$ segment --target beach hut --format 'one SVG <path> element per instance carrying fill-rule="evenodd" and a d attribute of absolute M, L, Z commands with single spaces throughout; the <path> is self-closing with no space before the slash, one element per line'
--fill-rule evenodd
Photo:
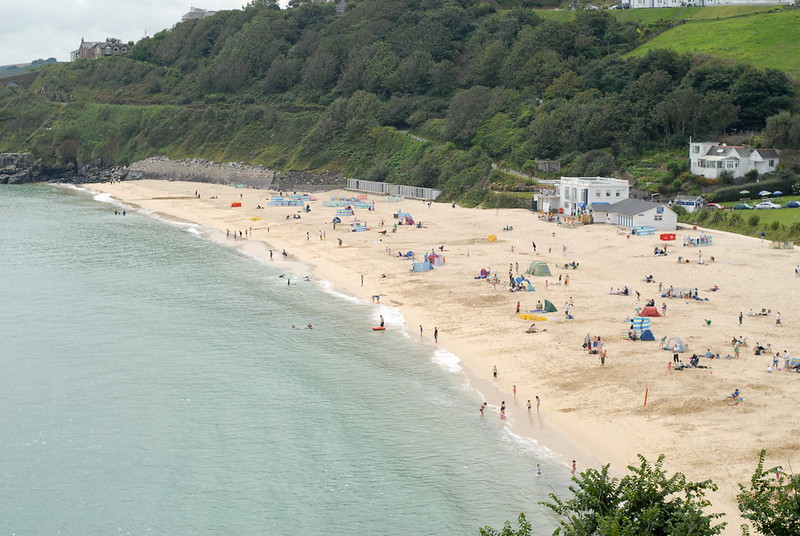
<path fill-rule="evenodd" d="M 529 275 L 540 276 L 552 276 L 551 272 L 548 266 L 545 262 L 539 261 L 533 261 L 525 273 Z"/>
<path fill-rule="evenodd" d="M 428 261 L 422 262 L 412 262 L 412 271 L 417 272 L 428 271 L 433 269 L 433 265 Z"/>
<path fill-rule="evenodd" d="M 555 306 L 549 300 L 545 300 L 544 305 L 544 311 L 547 312 L 557 312 L 557 310 Z"/>
<path fill-rule="evenodd" d="M 670 336 L 666 341 L 663 347 L 664 350 L 673 351 L 677 348 L 677 352 L 683 352 L 688 350 L 689 348 L 688 344 L 681 338 L 676 336 Z"/>
<path fill-rule="evenodd" d="M 654 306 L 647 306 L 642 309 L 640 313 L 641 318 L 642 317 L 658 317 L 662 316 Z"/>

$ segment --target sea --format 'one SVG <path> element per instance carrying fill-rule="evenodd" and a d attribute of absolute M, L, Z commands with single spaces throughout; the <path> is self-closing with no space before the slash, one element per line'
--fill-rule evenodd
<path fill-rule="evenodd" d="M 209 230 L 120 204 L 106 195 L 63 184 L 0 185 L 0 535 L 61 535 L 477 535 L 480 526 L 500 527 L 524 511 L 536 535 L 552 534 L 559 520 L 539 502 L 568 493 L 569 471 L 560 458 L 531 439 L 515 436 L 493 407 L 479 415 L 482 394 L 471 388 L 458 357 L 406 334 L 399 311 L 349 296 L 324 282 L 294 272 L 289 286 L 283 259 L 267 264 L 210 238 Z M 389 329 L 381 333 L 370 330 L 381 313 Z"/>

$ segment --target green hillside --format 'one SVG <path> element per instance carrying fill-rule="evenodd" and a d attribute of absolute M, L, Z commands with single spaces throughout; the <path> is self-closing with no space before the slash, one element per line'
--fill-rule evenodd
<path fill-rule="evenodd" d="M 641 56 L 652 50 L 659 49 L 669 49 L 681 53 L 699 54 L 713 56 L 750 64 L 760 67 L 779 69 L 786 72 L 795 80 L 800 80 L 800 10 L 786 10 L 775 12 L 758 12 L 749 16 L 740 16 L 721 19 L 710 19 L 705 16 L 705 11 L 732 9 L 724 7 L 720 8 L 706 8 L 684 24 L 664 32 L 632 51 L 631 56 Z"/>
<path fill-rule="evenodd" d="M 48 165 L 69 167 L 98 159 L 107 164 L 123 164 L 156 155 L 250 162 L 282 170 L 332 170 L 357 178 L 437 188 L 446 198 L 475 203 L 487 200 L 490 190 L 530 191 L 530 182 L 494 169 L 492 164 L 538 175 L 537 159 L 559 160 L 563 175 L 628 177 L 640 187 L 667 193 L 704 188 L 686 170 L 685 145 L 690 137 L 741 143 L 751 139 L 727 139 L 725 134 L 748 132 L 755 143 L 773 143 L 787 151 L 800 149 L 800 117 L 790 113 L 799 106 L 790 79 L 782 72 L 661 49 L 625 57 L 649 36 L 679 22 L 677 18 L 645 23 L 620 20 L 625 18 L 700 15 L 705 10 L 613 10 L 539 11 L 518 7 L 502 10 L 482 0 L 350 0 L 346 14 L 336 14 L 332 5 L 298 0 L 281 10 L 273 0 L 253 0 L 242 9 L 222 11 L 209 18 L 185 22 L 136 43 L 130 55 L 44 66 L 30 89 L 0 86 L 0 151 L 29 151 Z M 679 27 L 758 19 L 772 14 L 684 24 Z M 726 9 L 715 12 L 734 16 L 741 11 Z"/>

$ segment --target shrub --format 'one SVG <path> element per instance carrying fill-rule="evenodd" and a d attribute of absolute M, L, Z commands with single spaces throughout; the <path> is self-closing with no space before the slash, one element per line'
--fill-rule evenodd
<path fill-rule="evenodd" d="M 774 221 L 770 223 L 769 228 L 772 230 L 779 230 L 781 226 L 781 225 L 779 221 Z"/>
<path fill-rule="evenodd" d="M 723 211 L 717 211 L 715 212 L 714 212 L 711 218 L 711 223 L 716 224 L 720 224 L 726 221 L 726 213 Z"/>
<path fill-rule="evenodd" d="M 760 218 L 758 214 L 753 214 L 749 216 L 748 221 L 748 225 L 752 227 L 753 227 L 757 226 L 760 220 Z"/>

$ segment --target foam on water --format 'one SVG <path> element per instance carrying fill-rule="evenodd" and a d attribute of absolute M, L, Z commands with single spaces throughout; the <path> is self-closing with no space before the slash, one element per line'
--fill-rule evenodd
<path fill-rule="evenodd" d="M 335 289 L 335 286 L 331 282 L 324 280 L 318 280 L 318 284 L 320 288 L 329 294 L 338 298 L 345 301 L 356 304 L 365 304 L 370 303 L 365 300 L 361 298 L 343 293 Z"/>
<path fill-rule="evenodd" d="M 460 358 L 456 355 L 442 348 L 437 348 L 433 353 L 433 362 L 435 363 L 445 370 L 452 373 L 458 373 L 463 371 Z"/>

